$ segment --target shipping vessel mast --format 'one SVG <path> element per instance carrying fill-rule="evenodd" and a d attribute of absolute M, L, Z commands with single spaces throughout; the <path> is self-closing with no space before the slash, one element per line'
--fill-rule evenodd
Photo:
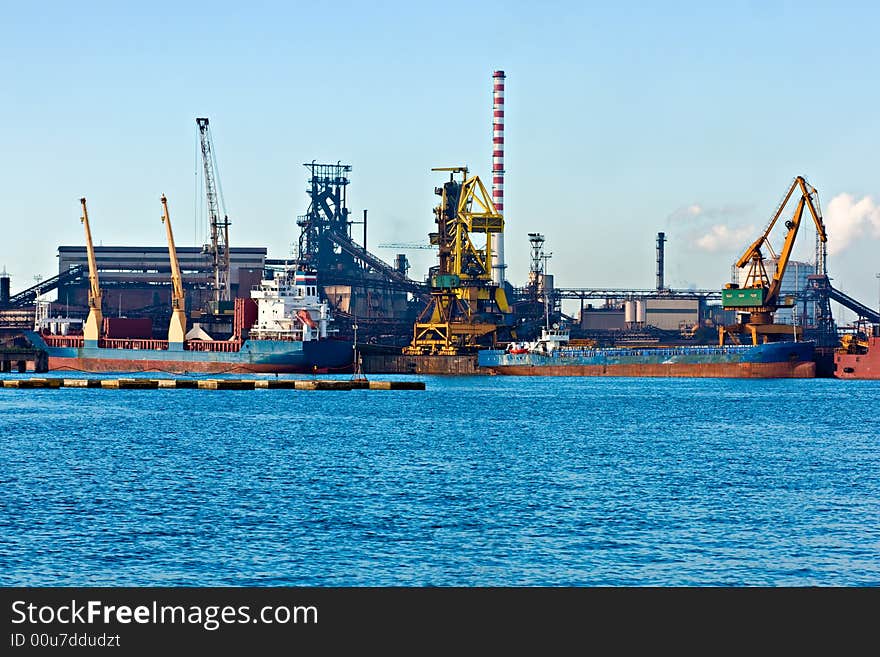
<path fill-rule="evenodd" d="M 102 313 L 102 291 L 99 284 L 97 264 L 91 235 L 85 197 L 80 199 L 82 210 L 81 222 L 84 226 L 89 270 L 89 288 L 88 299 L 89 313 L 83 329 L 85 343 L 92 347 L 91 342 L 96 346 L 99 339 L 103 320 Z"/>
<path fill-rule="evenodd" d="M 186 332 L 185 296 L 180 269 L 175 246 L 166 196 L 162 194 L 161 199 L 163 210 L 162 220 L 166 228 L 172 279 L 172 314 L 169 326 L 168 334 L 169 350 L 182 350 Z"/>
<path fill-rule="evenodd" d="M 204 252 L 211 253 L 213 269 L 213 292 L 214 312 L 218 311 L 217 305 L 222 301 L 230 301 L 230 261 L 228 235 L 229 220 L 225 212 L 218 176 L 216 161 L 209 125 L 209 118 L 196 118 L 200 136 L 200 141 L 204 172 L 207 207 L 210 223 L 210 235 L 211 243 L 204 246 Z M 222 220 L 220 213 L 221 203 L 224 207 Z"/>

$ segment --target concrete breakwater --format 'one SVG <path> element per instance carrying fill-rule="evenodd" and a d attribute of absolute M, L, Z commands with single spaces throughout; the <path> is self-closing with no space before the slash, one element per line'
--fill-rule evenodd
<path fill-rule="evenodd" d="M 182 389 L 229 390 L 289 389 L 298 390 L 425 390 L 425 383 L 420 381 L 372 381 L 364 379 L 340 380 L 312 379 L 207 379 L 202 380 L 173 378 L 165 379 L 131 378 L 107 379 L 63 378 L 44 378 L 31 377 L 25 378 L 0 380 L 0 387 L 7 388 L 35 389 L 84 388 L 109 389 Z"/>

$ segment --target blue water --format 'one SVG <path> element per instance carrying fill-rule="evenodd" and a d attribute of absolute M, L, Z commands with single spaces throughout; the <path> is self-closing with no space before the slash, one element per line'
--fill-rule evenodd
<path fill-rule="evenodd" d="M 372 585 L 841 586 L 880 586 L 880 381 L 466 377 L 411 377 L 426 381 L 426 391 L 392 391 L 0 390 L 0 585 L 247 585 L 348 586 Z"/>

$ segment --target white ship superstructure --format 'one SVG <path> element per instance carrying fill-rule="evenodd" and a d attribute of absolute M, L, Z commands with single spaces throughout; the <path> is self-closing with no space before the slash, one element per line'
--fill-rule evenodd
<path fill-rule="evenodd" d="M 261 340 L 298 340 L 304 342 L 326 338 L 328 334 L 331 318 L 328 303 L 319 299 L 316 274 L 291 269 L 284 271 L 276 272 L 273 278 L 262 280 L 259 286 L 251 290 L 251 297 L 257 304 L 257 319 L 250 331 L 250 338 Z"/>

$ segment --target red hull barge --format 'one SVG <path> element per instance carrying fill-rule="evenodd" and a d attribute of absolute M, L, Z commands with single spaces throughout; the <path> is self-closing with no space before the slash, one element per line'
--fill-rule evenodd
<path fill-rule="evenodd" d="M 880 379 L 880 337 L 869 337 L 866 353 L 848 353 L 844 351 L 836 351 L 834 357 L 834 377 L 844 379 Z"/>
<path fill-rule="evenodd" d="M 555 365 L 527 366 L 506 365 L 502 368 L 489 368 L 491 373 L 519 376 L 609 376 L 632 377 L 731 378 L 816 378 L 816 364 L 812 361 L 798 363 L 772 363 L 700 364 L 626 364 L 605 366 L 601 365 Z"/>
<path fill-rule="evenodd" d="M 296 373 L 311 373 L 324 374 L 349 372 L 353 369 L 349 364 L 334 368 L 324 367 L 312 367 L 276 364 L 264 364 L 232 365 L 220 362 L 174 361 L 165 361 L 157 362 L 128 360 L 123 363 L 116 359 L 49 357 L 49 370 L 65 370 L 98 373 L 117 373 L 121 371 L 134 373 L 149 372 L 162 372 L 178 374 L 186 373 L 235 374 Z"/>

